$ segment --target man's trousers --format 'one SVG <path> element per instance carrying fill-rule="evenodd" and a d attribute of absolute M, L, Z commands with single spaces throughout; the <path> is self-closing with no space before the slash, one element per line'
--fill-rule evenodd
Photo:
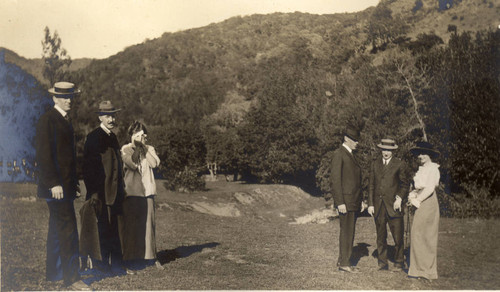
<path fill-rule="evenodd" d="M 49 210 L 49 224 L 47 240 L 46 278 L 50 281 L 57 281 L 63 279 L 65 285 L 70 285 L 80 279 L 79 270 L 79 249 L 77 223 L 74 209 L 73 200 L 62 200 L 48 199 L 47 202 Z"/>
<path fill-rule="evenodd" d="M 353 212 L 349 211 L 344 214 L 339 213 L 340 228 L 339 243 L 339 256 L 338 260 L 337 265 L 345 267 L 348 266 L 352 266 L 350 261 L 352 253 L 355 232 L 355 228 L 357 217 L 357 212 Z"/>
<path fill-rule="evenodd" d="M 385 204 L 381 203 L 381 208 L 375 218 L 375 222 L 377 235 L 377 240 L 378 262 L 379 267 L 384 267 L 388 265 L 387 254 L 387 225 L 388 223 L 395 245 L 394 262 L 396 266 L 404 268 L 404 221 L 403 217 L 389 217 L 388 213 L 386 209 Z"/>

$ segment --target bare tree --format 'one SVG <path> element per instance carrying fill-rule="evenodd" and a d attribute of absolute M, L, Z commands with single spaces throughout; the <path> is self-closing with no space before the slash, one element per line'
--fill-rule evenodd
<path fill-rule="evenodd" d="M 401 52 L 401 55 L 393 55 L 391 59 L 396 70 L 399 74 L 403 82 L 402 87 L 408 91 L 412 101 L 414 114 L 418 122 L 418 126 L 422 132 L 424 141 L 428 141 L 426 130 L 426 125 L 419 111 L 419 97 L 425 89 L 430 88 L 430 84 L 433 78 L 427 73 L 427 69 L 424 67 L 418 67 L 415 63 L 415 58 L 408 52 Z M 410 127 L 407 132 L 410 132 L 417 127 Z"/>

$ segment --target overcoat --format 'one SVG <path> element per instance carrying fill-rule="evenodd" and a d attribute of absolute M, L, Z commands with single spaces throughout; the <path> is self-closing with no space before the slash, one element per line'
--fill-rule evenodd
<path fill-rule="evenodd" d="M 368 203 L 369 206 L 374 206 L 375 212 L 374 217 L 377 217 L 382 204 L 384 204 L 390 217 L 402 217 L 403 213 L 399 211 L 395 211 L 393 206 L 397 196 L 399 196 L 404 202 L 408 195 L 408 190 L 405 185 L 407 181 L 404 162 L 395 157 L 390 158 L 388 165 L 384 165 L 381 156 L 372 162 L 370 169 Z"/>
<path fill-rule="evenodd" d="M 87 191 L 86 200 L 90 199 L 92 194 L 97 193 L 99 198 L 105 205 L 112 206 L 116 203 L 122 202 L 125 196 L 123 176 L 123 168 L 118 141 L 116 137 L 112 132 L 109 136 L 100 126 L 87 135 L 87 137 L 84 148 L 84 155 L 83 172 L 84 180 Z"/>
<path fill-rule="evenodd" d="M 52 198 L 50 190 L 53 186 L 61 185 L 63 189 L 64 199 L 72 200 L 76 198 L 76 191 L 78 182 L 76 172 L 76 158 L 74 136 L 74 131 L 71 125 L 55 108 L 51 108 L 46 113 L 41 116 L 37 125 L 35 142 L 36 152 L 36 160 L 39 168 L 38 197 L 43 198 Z"/>
<path fill-rule="evenodd" d="M 361 184 L 361 169 L 359 164 L 353 155 L 343 146 L 341 146 L 335 151 L 333 155 L 330 179 L 331 179 L 331 188 L 335 207 L 344 204 L 346 205 L 347 211 L 359 211 L 361 206 L 362 199 Z"/>

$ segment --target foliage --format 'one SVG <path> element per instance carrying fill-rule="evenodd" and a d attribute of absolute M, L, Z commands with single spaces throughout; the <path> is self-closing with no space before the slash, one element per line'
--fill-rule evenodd
<path fill-rule="evenodd" d="M 409 28 L 404 19 L 399 16 L 394 17 L 388 1 L 382 1 L 375 9 L 370 17 L 369 24 L 367 28 L 368 40 L 372 45 L 372 52 L 376 52 L 377 49 L 384 48 L 387 44 L 392 42 L 400 36 L 405 34 Z"/>
<path fill-rule="evenodd" d="M 408 151 L 417 140 L 428 139 L 441 153 L 439 161 L 445 193 L 462 192 L 459 185 L 476 185 L 487 188 L 494 198 L 500 189 L 498 148 L 499 74 L 498 32 L 458 33 L 464 26 L 460 23 L 457 29 L 446 32 L 447 23 L 432 31 L 420 26 L 451 18 L 451 14 L 472 7 L 483 10 L 487 5 L 463 2 L 446 11 L 439 12 L 434 1 L 381 1 L 377 7 L 353 14 L 313 15 L 302 13 L 280 13 L 231 18 L 220 23 L 176 33 L 166 33 L 162 37 L 133 46 L 105 60 L 95 60 L 88 66 L 67 76 L 84 92 L 75 100 L 74 125 L 77 136 L 77 148 L 81 150 L 85 135 L 98 125 L 95 109 L 101 100 L 108 99 L 124 110 L 118 115 L 120 126 L 117 134 L 121 143 L 129 142 L 124 130 L 132 120 L 142 119 L 150 130 L 149 137 L 162 159 L 161 172 L 172 182 L 182 177 L 201 174 L 208 164 L 217 163 L 223 173 L 242 172 L 264 182 L 316 183 L 317 188 L 328 191 L 328 154 L 340 145 L 346 124 L 353 122 L 364 125 L 357 154 L 363 170 L 364 186 L 366 192 L 368 163 L 378 154 L 376 146 L 380 139 L 389 136 L 395 138 L 400 147 L 395 154 L 412 166 L 415 161 Z M 371 44 L 374 50 L 369 55 L 365 48 Z M 435 17 L 441 12 L 449 17 Z"/>
<path fill-rule="evenodd" d="M 480 187 L 472 185 L 466 185 L 462 188 L 466 191 L 463 193 L 457 194 L 450 201 L 451 212 L 455 218 L 481 218 L 485 219 L 494 218 L 500 218 L 500 199 L 496 198 L 492 199 L 489 188 L 484 187 Z"/>
<path fill-rule="evenodd" d="M 442 102 L 442 108 L 448 110 L 442 115 L 431 114 L 436 108 L 429 109 L 427 116 L 432 119 L 435 124 L 445 125 L 449 140 L 443 141 L 443 148 L 449 151 L 450 166 L 450 175 L 456 191 L 459 184 L 484 186 L 491 191 L 493 196 L 498 196 L 500 159 L 497 154 L 500 143 L 500 133 L 498 113 L 500 109 L 498 98 L 500 94 L 500 48 L 500 32 L 478 32 L 475 38 L 469 33 L 453 34 L 447 47 L 436 51 L 423 61 L 430 66 L 434 77 L 433 87 L 436 93 L 435 100 Z"/>
<path fill-rule="evenodd" d="M 6 63 L 4 59 L 5 51 L 0 51 L 0 161 L 0 181 L 11 181 L 15 182 L 28 181 L 34 181 L 36 178 L 36 168 L 34 142 L 36 124 L 40 115 L 44 113 L 51 103 L 47 93 L 36 79 L 14 64 Z"/>
<path fill-rule="evenodd" d="M 201 122 L 201 126 L 207 151 L 206 162 L 216 164 L 218 169 L 225 173 L 236 173 L 238 170 L 238 161 L 240 153 L 241 145 L 240 139 L 237 132 L 237 128 L 244 119 L 251 105 L 251 101 L 247 100 L 241 95 L 234 91 L 227 93 L 224 103 L 220 105 L 219 109 L 211 115 L 205 117 Z"/>
<path fill-rule="evenodd" d="M 258 178 L 261 182 L 283 182 L 300 184 L 303 180 L 312 176 L 319 161 L 319 141 L 315 134 L 314 121 L 310 117 L 311 112 L 306 110 L 307 106 L 306 101 L 310 98 L 315 98 L 309 94 L 313 90 L 311 79 L 312 72 L 304 69 L 304 63 L 313 62 L 314 58 L 312 54 L 306 50 L 295 50 L 286 57 L 294 60 L 281 60 L 274 58 L 269 58 L 259 67 L 263 71 L 259 75 L 260 90 L 257 94 L 259 103 L 250 110 L 238 132 L 243 145 L 243 153 L 241 157 L 240 164 L 245 170 Z M 307 46 L 307 40 L 294 43 L 299 46 Z M 280 72 L 276 72 L 278 67 Z"/>
<path fill-rule="evenodd" d="M 187 125 L 181 128 L 171 127 L 172 128 L 150 127 L 148 136 L 151 136 L 151 142 L 155 147 L 161 161 L 159 169 L 159 173 L 167 180 L 166 186 L 170 189 L 175 190 L 183 189 L 190 190 L 198 190 L 204 188 L 204 181 L 199 177 L 205 166 L 204 160 L 206 153 L 202 135 L 196 127 L 192 125 Z"/>
<path fill-rule="evenodd" d="M 205 190 L 205 181 L 200 177 L 199 173 L 200 169 L 198 171 L 194 169 L 190 168 L 186 166 L 183 170 L 177 172 L 170 170 L 165 171 L 168 180 L 164 184 L 165 188 L 169 190 L 183 192 L 190 192 L 202 190 Z"/>
<path fill-rule="evenodd" d="M 44 38 L 41 43 L 43 50 L 43 54 L 42 58 L 44 62 L 43 75 L 49 82 L 52 86 L 56 81 L 61 81 L 65 79 L 65 70 L 67 70 L 71 63 L 71 57 L 67 53 L 66 49 L 61 47 L 61 39 L 56 30 L 51 36 L 49 27 L 45 27 L 44 32 Z"/>

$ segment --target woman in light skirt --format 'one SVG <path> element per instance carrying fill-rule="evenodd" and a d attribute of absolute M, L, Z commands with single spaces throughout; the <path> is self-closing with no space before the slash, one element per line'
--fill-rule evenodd
<path fill-rule="evenodd" d="M 421 166 L 419 168 L 413 179 L 414 183 L 413 188 L 409 195 L 408 200 L 416 209 L 411 229 L 410 264 L 408 274 L 409 279 L 425 279 L 430 281 L 438 278 L 437 269 L 437 260 L 438 232 L 440 213 L 437 195 L 435 190 L 439 183 L 440 178 L 439 165 L 431 160 L 439 157 L 439 152 L 437 152 L 429 142 L 418 142 L 415 147 L 410 150 L 418 159 Z"/>

